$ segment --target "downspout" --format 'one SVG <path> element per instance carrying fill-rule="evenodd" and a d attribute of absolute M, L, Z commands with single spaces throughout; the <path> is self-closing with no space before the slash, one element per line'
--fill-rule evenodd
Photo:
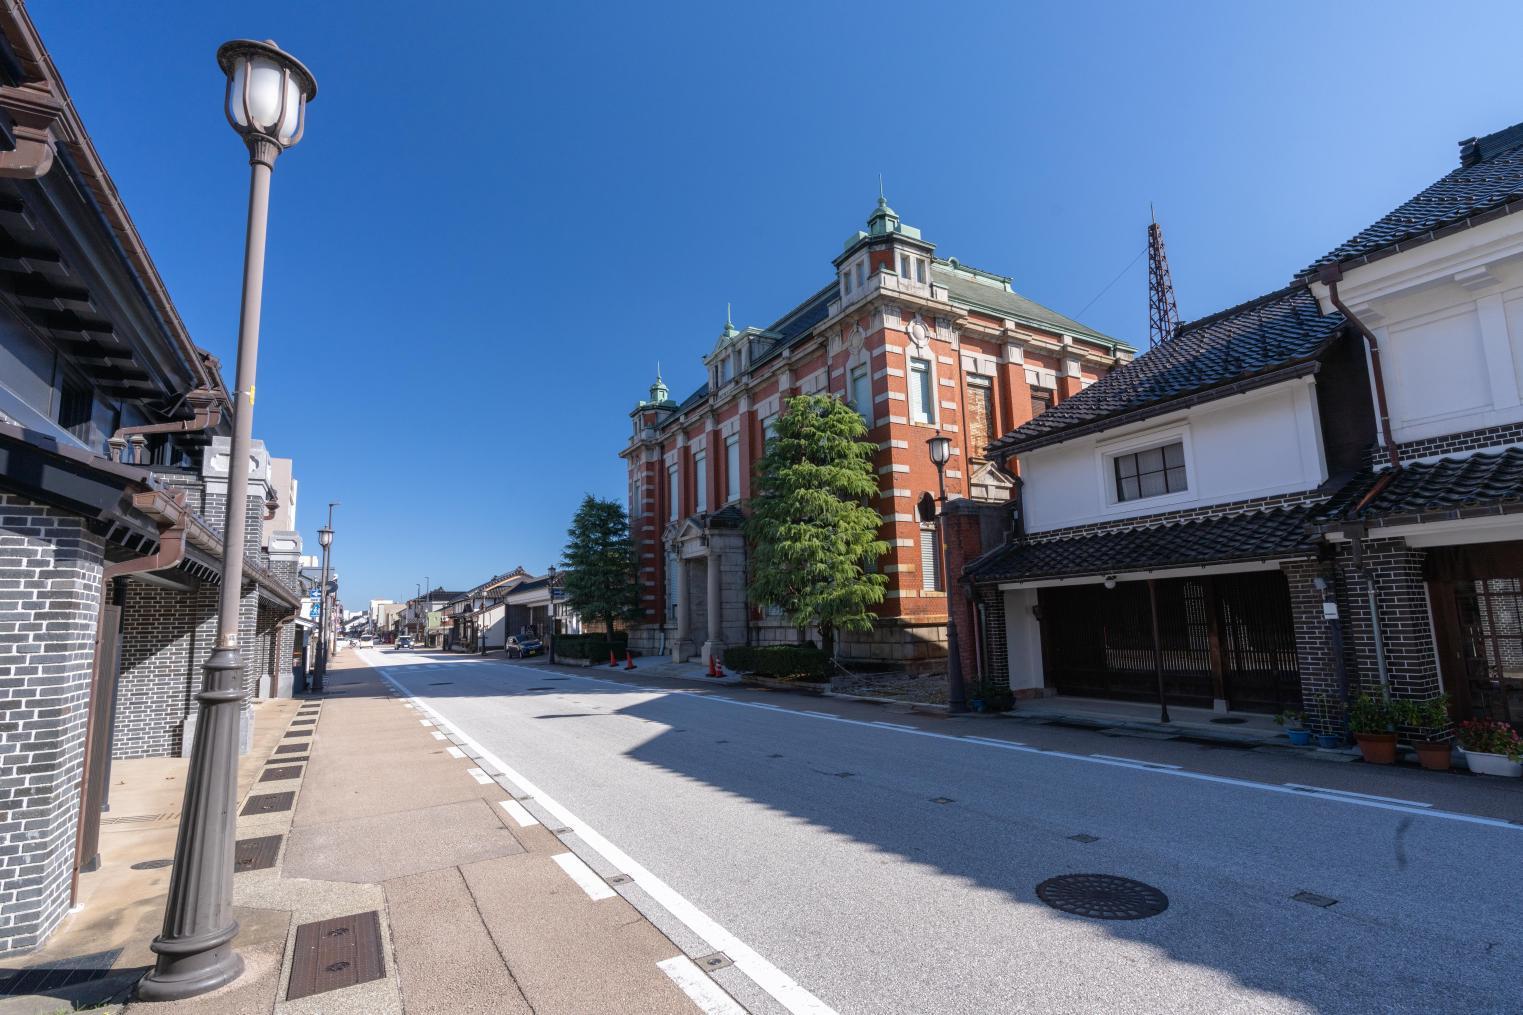
<path fill-rule="evenodd" d="M 191 419 L 119 428 L 113 433 L 108 442 L 108 447 L 122 462 L 127 462 L 127 450 L 131 437 L 161 433 L 189 433 L 208 429 L 217 425 L 222 417 L 219 396 L 207 389 L 196 389 L 185 396 L 195 412 Z M 141 464 L 134 461 L 127 464 Z"/>
<path fill-rule="evenodd" d="M 92 744 L 95 737 L 97 696 L 104 693 L 105 663 L 101 656 L 106 614 L 104 599 L 105 590 L 117 580 L 132 574 L 162 570 L 176 566 L 183 560 L 185 552 L 186 521 L 183 494 L 177 495 L 169 512 L 175 520 L 169 523 L 160 523 L 159 540 L 155 554 L 118 562 L 104 566 L 101 579 L 102 600 L 98 615 L 94 643 L 94 661 L 90 705 L 87 715 L 79 789 L 80 812 L 76 825 L 75 857 L 71 878 L 71 906 L 78 903 L 79 871 L 87 859 L 81 856 L 86 824 L 86 808 L 90 805 L 89 783 L 92 772 Z M 156 490 L 132 495 L 134 508 L 163 502 L 167 499 Z"/>
<path fill-rule="evenodd" d="M 1371 330 L 1345 305 L 1338 295 L 1338 284 L 1343 276 L 1341 265 L 1334 263 L 1320 267 L 1317 278 L 1328 287 L 1330 302 L 1364 339 L 1369 353 L 1381 439 L 1385 446 L 1390 467 L 1376 482 L 1350 513 L 1354 518 L 1387 487 L 1401 469 L 1401 462 L 1392 434 L 1378 340 Z M 1365 588 L 1371 620 L 1378 678 L 1383 701 L 1390 703 L 1390 681 L 1378 606 L 1374 577 L 1365 565 L 1363 550 L 1366 528 L 1362 523 L 1357 522 L 1344 530 L 1353 542 L 1353 565 Z"/>

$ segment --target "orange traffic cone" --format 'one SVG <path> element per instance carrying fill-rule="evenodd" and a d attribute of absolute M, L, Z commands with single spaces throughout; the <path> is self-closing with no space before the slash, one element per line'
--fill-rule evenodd
<path fill-rule="evenodd" d="M 723 667 L 722 660 L 716 660 L 714 677 L 719 678 L 723 678 L 725 674 Z"/>
<path fill-rule="evenodd" d="M 708 658 L 708 665 L 707 676 L 712 677 L 716 676 L 715 669 L 715 659 L 711 654 Z"/>
<path fill-rule="evenodd" d="M 617 663 L 614 650 L 610 648 L 609 653 L 609 660 L 608 667 L 617 667 Z"/>
<path fill-rule="evenodd" d="M 626 650 L 626 665 L 624 668 L 627 670 L 633 670 L 637 668 L 633 662 L 632 655 L 629 650 Z"/>

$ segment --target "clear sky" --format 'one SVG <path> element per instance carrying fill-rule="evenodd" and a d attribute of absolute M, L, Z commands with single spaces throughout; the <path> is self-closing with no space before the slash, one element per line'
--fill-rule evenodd
<path fill-rule="evenodd" d="M 1134 345 L 1146 345 L 1146 268 L 1140 259 L 1151 201 L 1163 228 L 1183 318 L 1199 317 L 1283 285 L 1295 271 L 1458 164 L 1456 141 L 1523 120 L 1523 63 L 1516 58 L 1523 10 L 1511 2 L 1438 8 L 1426 3 L 1121 4 L 692 3 L 687 5 L 337 0 L 256 4 L 34 0 L 28 6 L 195 339 L 221 357 L 232 383 L 247 178 L 242 146 L 224 122 L 216 46 L 231 37 L 273 38 L 311 67 L 321 87 L 302 143 L 281 158 L 275 176 L 255 426 L 273 454 L 295 458 L 301 528 L 312 553 L 327 501 L 338 500 L 334 554 L 348 608 L 412 595 L 425 577 L 458 589 L 520 564 L 538 572 L 552 561 L 583 493 L 624 498 L 628 412 L 650 384 L 657 359 L 678 398 L 703 381 L 702 361 L 733 302 L 736 325 L 766 325 L 831 279 L 831 259 L 872 209 L 881 172 L 891 205 L 946 256 L 1013 277 L 1017 291 Z"/>

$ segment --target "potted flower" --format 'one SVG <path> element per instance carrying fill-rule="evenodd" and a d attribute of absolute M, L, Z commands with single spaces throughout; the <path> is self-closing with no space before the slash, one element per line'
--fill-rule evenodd
<path fill-rule="evenodd" d="M 1392 703 L 1393 716 L 1397 724 L 1418 730 L 1420 734 L 1411 741 L 1420 763 L 1425 770 L 1449 771 L 1452 761 L 1452 744 L 1440 734 L 1449 724 L 1449 700 L 1446 694 L 1422 701 L 1403 700 Z"/>
<path fill-rule="evenodd" d="M 1373 764 L 1391 764 L 1395 763 L 1397 738 L 1392 728 L 1392 711 L 1388 702 L 1376 699 L 1367 694 L 1361 694 L 1355 701 L 1349 713 L 1349 728 L 1355 737 L 1364 760 Z"/>
<path fill-rule="evenodd" d="M 1342 702 L 1332 701 L 1325 694 L 1319 693 L 1314 696 L 1315 710 L 1322 720 L 1325 728 L 1331 732 L 1319 732 L 1316 736 L 1318 749 L 1335 750 L 1341 748 L 1345 742 L 1344 736 L 1339 730 L 1342 724 Z"/>
<path fill-rule="evenodd" d="M 1311 731 L 1305 727 L 1305 715 L 1301 712 L 1293 710 L 1288 710 L 1280 713 L 1274 717 L 1274 722 L 1286 728 L 1286 734 L 1293 745 L 1300 746 L 1310 745 Z"/>
<path fill-rule="evenodd" d="M 1472 772 L 1515 778 L 1523 777 L 1523 740 L 1509 724 L 1495 720 L 1484 719 L 1462 722 L 1457 732 L 1463 753 Z"/>

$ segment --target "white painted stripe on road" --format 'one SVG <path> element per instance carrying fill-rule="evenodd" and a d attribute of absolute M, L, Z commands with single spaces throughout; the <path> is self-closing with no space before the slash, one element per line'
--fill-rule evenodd
<path fill-rule="evenodd" d="M 713 980 L 703 973 L 691 959 L 683 954 L 657 963 L 658 967 L 672 979 L 705 1015 L 745 1015 L 745 1011 Z"/>
<path fill-rule="evenodd" d="M 914 731 L 918 728 L 905 724 L 900 724 L 883 721 L 875 721 L 870 724 L 874 726 L 892 729 L 908 731 Z"/>
<path fill-rule="evenodd" d="M 510 799 L 499 802 L 501 807 L 515 820 L 520 827 L 528 827 L 539 823 L 528 810 L 516 801 Z"/>
<path fill-rule="evenodd" d="M 597 901 L 614 897 L 617 893 L 605 882 L 583 861 L 572 852 L 554 855 L 552 858 L 567 874 L 575 882 L 583 889 L 590 899 Z"/>
<path fill-rule="evenodd" d="M 834 1010 L 721 925 L 510 766 L 486 749 L 449 720 L 430 708 L 444 726 L 452 731 L 460 741 L 501 772 L 526 794 L 534 797 L 543 808 L 618 870 L 634 879 L 654 901 L 717 951 L 726 952 L 736 967 L 793 1015 L 836 1015 Z M 410 696 L 411 692 L 386 672 L 386 667 L 378 667 L 381 675 L 401 693 Z M 571 677 L 601 683 L 616 683 L 585 677 Z M 519 665 L 518 669 L 526 669 L 538 676 L 532 668 Z"/>
<path fill-rule="evenodd" d="M 434 739 L 442 741 L 447 739 L 444 733 L 436 731 L 432 735 Z"/>
<path fill-rule="evenodd" d="M 488 784 L 493 781 L 492 777 L 479 768 L 472 768 L 467 771 L 479 784 Z"/>
<path fill-rule="evenodd" d="M 462 759 L 466 757 L 465 753 L 457 747 L 451 746 L 447 748 L 448 754 L 453 758 L 458 759 Z"/>
<path fill-rule="evenodd" d="M 1405 805 L 1424 808 L 1431 808 L 1433 804 L 1418 801 L 1360 793 L 1352 791 L 1290 783 L 1283 784 L 1294 790 L 1322 794 L 1332 794 L 1342 797 L 1350 797 Z"/>
<path fill-rule="evenodd" d="M 1102 754 L 1091 754 L 1092 758 L 1102 759 L 1120 762 L 1147 768 L 1158 768 L 1180 770 L 1182 766 L 1166 763 L 1146 761 Z"/>
<path fill-rule="evenodd" d="M 434 721 L 429 719 L 419 719 L 420 724 L 426 727 L 430 727 L 435 725 Z"/>
<path fill-rule="evenodd" d="M 906 729 L 892 731 L 946 740 L 950 742 L 996 747 L 1044 757 L 1089 763 L 1230 786 L 1277 794 L 1292 794 L 1306 799 L 1401 812 L 1523 833 L 1523 826 L 1501 819 L 1434 809 L 1430 805 L 1397 803 L 1346 794 L 1323 793 L 1311 794 L 1284 786 L 1181 769 L 1171 769 L 1065 752 L 1039 749 L 995 739 Z M 669 693 L 687 696 L 697 700 L 755 708 L 768 708 L 798 716 L 823 719 L 870 729 L 885 729 L 867 721 L 857 720 L 815 711 L 791 709 L 730 698 L 706 689 L 701 694 L 687 689 L 674 689 Z M 590 677 L 568 675 L 568 679 L 589 681 L 621 687 L 629 686 L 619 682 Z M 531 671 L 530 667 L 516 666 Z"/>

